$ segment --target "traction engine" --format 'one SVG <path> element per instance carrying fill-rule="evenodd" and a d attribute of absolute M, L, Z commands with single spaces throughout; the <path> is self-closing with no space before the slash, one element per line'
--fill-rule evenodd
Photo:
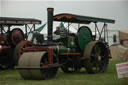
<path fill-rule="evenodd" d="M 3 33 L 3 29 L 5 29 L 3 27 L 5 26 L 1 25 L 1 29 L 0 40 L 0 69 L 11 68 L 14 66 L 13 53 L 14 49 L 19 42 L 24 40 L 24 35 L 21 29 L 17 28 L 14 28 L 14 29 L 10 31 L 9 28 L 7 28 L 8 30 L 7 31 Z"/>
<path fill-rule="evenodd" d="M 0 17 L 0 69 L 3 69 L 12 68 L 16 65 L 17 57 L 13 54 L 15 54 L 15 50 L 14 52 L 15 49 L 19 43 L 19 42 L 27 40 L 28 32 L 29 31 L 28 28 L 30 29 L 30 32 L 34 30 L 35 28 L 35 24 L 41 24 L 41 21 L 36 19 L 25 18 L 21 18 L 7 17 Z M 22 30 L 26 31 L 25 32 L 24 34 Z M 30 23 L 32 27 L 29 26 Z M 25 26 L 24 28 L 22 27 Z"/>

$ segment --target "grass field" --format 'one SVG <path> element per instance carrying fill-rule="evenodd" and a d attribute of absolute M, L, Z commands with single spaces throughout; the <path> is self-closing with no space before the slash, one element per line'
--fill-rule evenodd
<path fill-rule="evenodd" d="M 128 85 L 128 78 L 127 80 L 125 79 L 118 79 L 116 71 L 115 64 L 118 63 L 123 62 L 121 61 L 110 61 L 107 72 L 106 72 L 102 74 L 87 74 L 83 68 L 80 72 L 80 73 L 67 74 L 63 73 L 60 69 L 58 72 L 55 78 L 51 80 L 25 80 L 21 78 L 17 70 L 16 69 L 10 70 L 8 70 L 0 71 L 0 85 Z"/>

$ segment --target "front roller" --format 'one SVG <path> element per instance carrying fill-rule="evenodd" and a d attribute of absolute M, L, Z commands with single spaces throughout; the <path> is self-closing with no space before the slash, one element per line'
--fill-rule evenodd
<path fill-rule="evenodd" d="M 42 66 L 48 64 L 48 53 L 46 51 L 43 51 L 39 52 L 27 52 L 22 55 L 19 60 L 18 65 L 20 75 L 25 79 L 30 79 L 39 80 L 43 80 L 50 79 L 55 77 L 58 69 L 57 67 L 47 68 L 41 68 Z M 54 56 L 54 62 L 58 61 L 56 60 Z"/>
<path fill-rule="evenodd" d="M 88 73 L 102 73 L 106 71 L 109 60 L 109 56 L 107 55 L 109 55 L 108 50 L 105 44 L 101 42 L 92 41 L 89 43 L 88 44 L 85 48 L 84 53 L 85 59 L 84 64 L 85 62 L 85 67 Z"/>

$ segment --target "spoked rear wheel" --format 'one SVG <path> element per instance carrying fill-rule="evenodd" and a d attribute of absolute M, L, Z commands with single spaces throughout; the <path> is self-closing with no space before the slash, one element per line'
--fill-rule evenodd
<path fill-rule="evenodd" d="M 95 42 L 93 41 L 89 43 L 86 47 L 84 52 L 84 56 L 86 57 L 84 64 L 85 62 L 85 67 L 88 73 L 102 73 L 106 71 L 109 60 L 108 54 L 109 56 L 108 51 L 104 43 L 100 42 Z"/>

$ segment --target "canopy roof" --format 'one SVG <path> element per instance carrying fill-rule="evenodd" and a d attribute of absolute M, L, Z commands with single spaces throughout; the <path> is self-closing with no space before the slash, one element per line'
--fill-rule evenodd
<path fill-rule="evenodd" d="M 84 16 L 72 14 L 66 13 L 63 13 L 55 15 L 53 19 L 55 20 L 53 21 L 58 21 L 67 22 L 76 23 L 89 24 L 92 22 L 98 23 L 96 22 L 110 23 L 115 23 L 115 20 L 102 18 L 92 17 L 88 16 Z"/>
<path fill-rule="evenodd" d="M 30 18 L 20 18 L 6 17 L 0 17 L 0 24 L 4 24 L 7 25 L 9 24 L 14 25 L 18 25 L 31 24 L 41 24 L 41 20 Z"/>

